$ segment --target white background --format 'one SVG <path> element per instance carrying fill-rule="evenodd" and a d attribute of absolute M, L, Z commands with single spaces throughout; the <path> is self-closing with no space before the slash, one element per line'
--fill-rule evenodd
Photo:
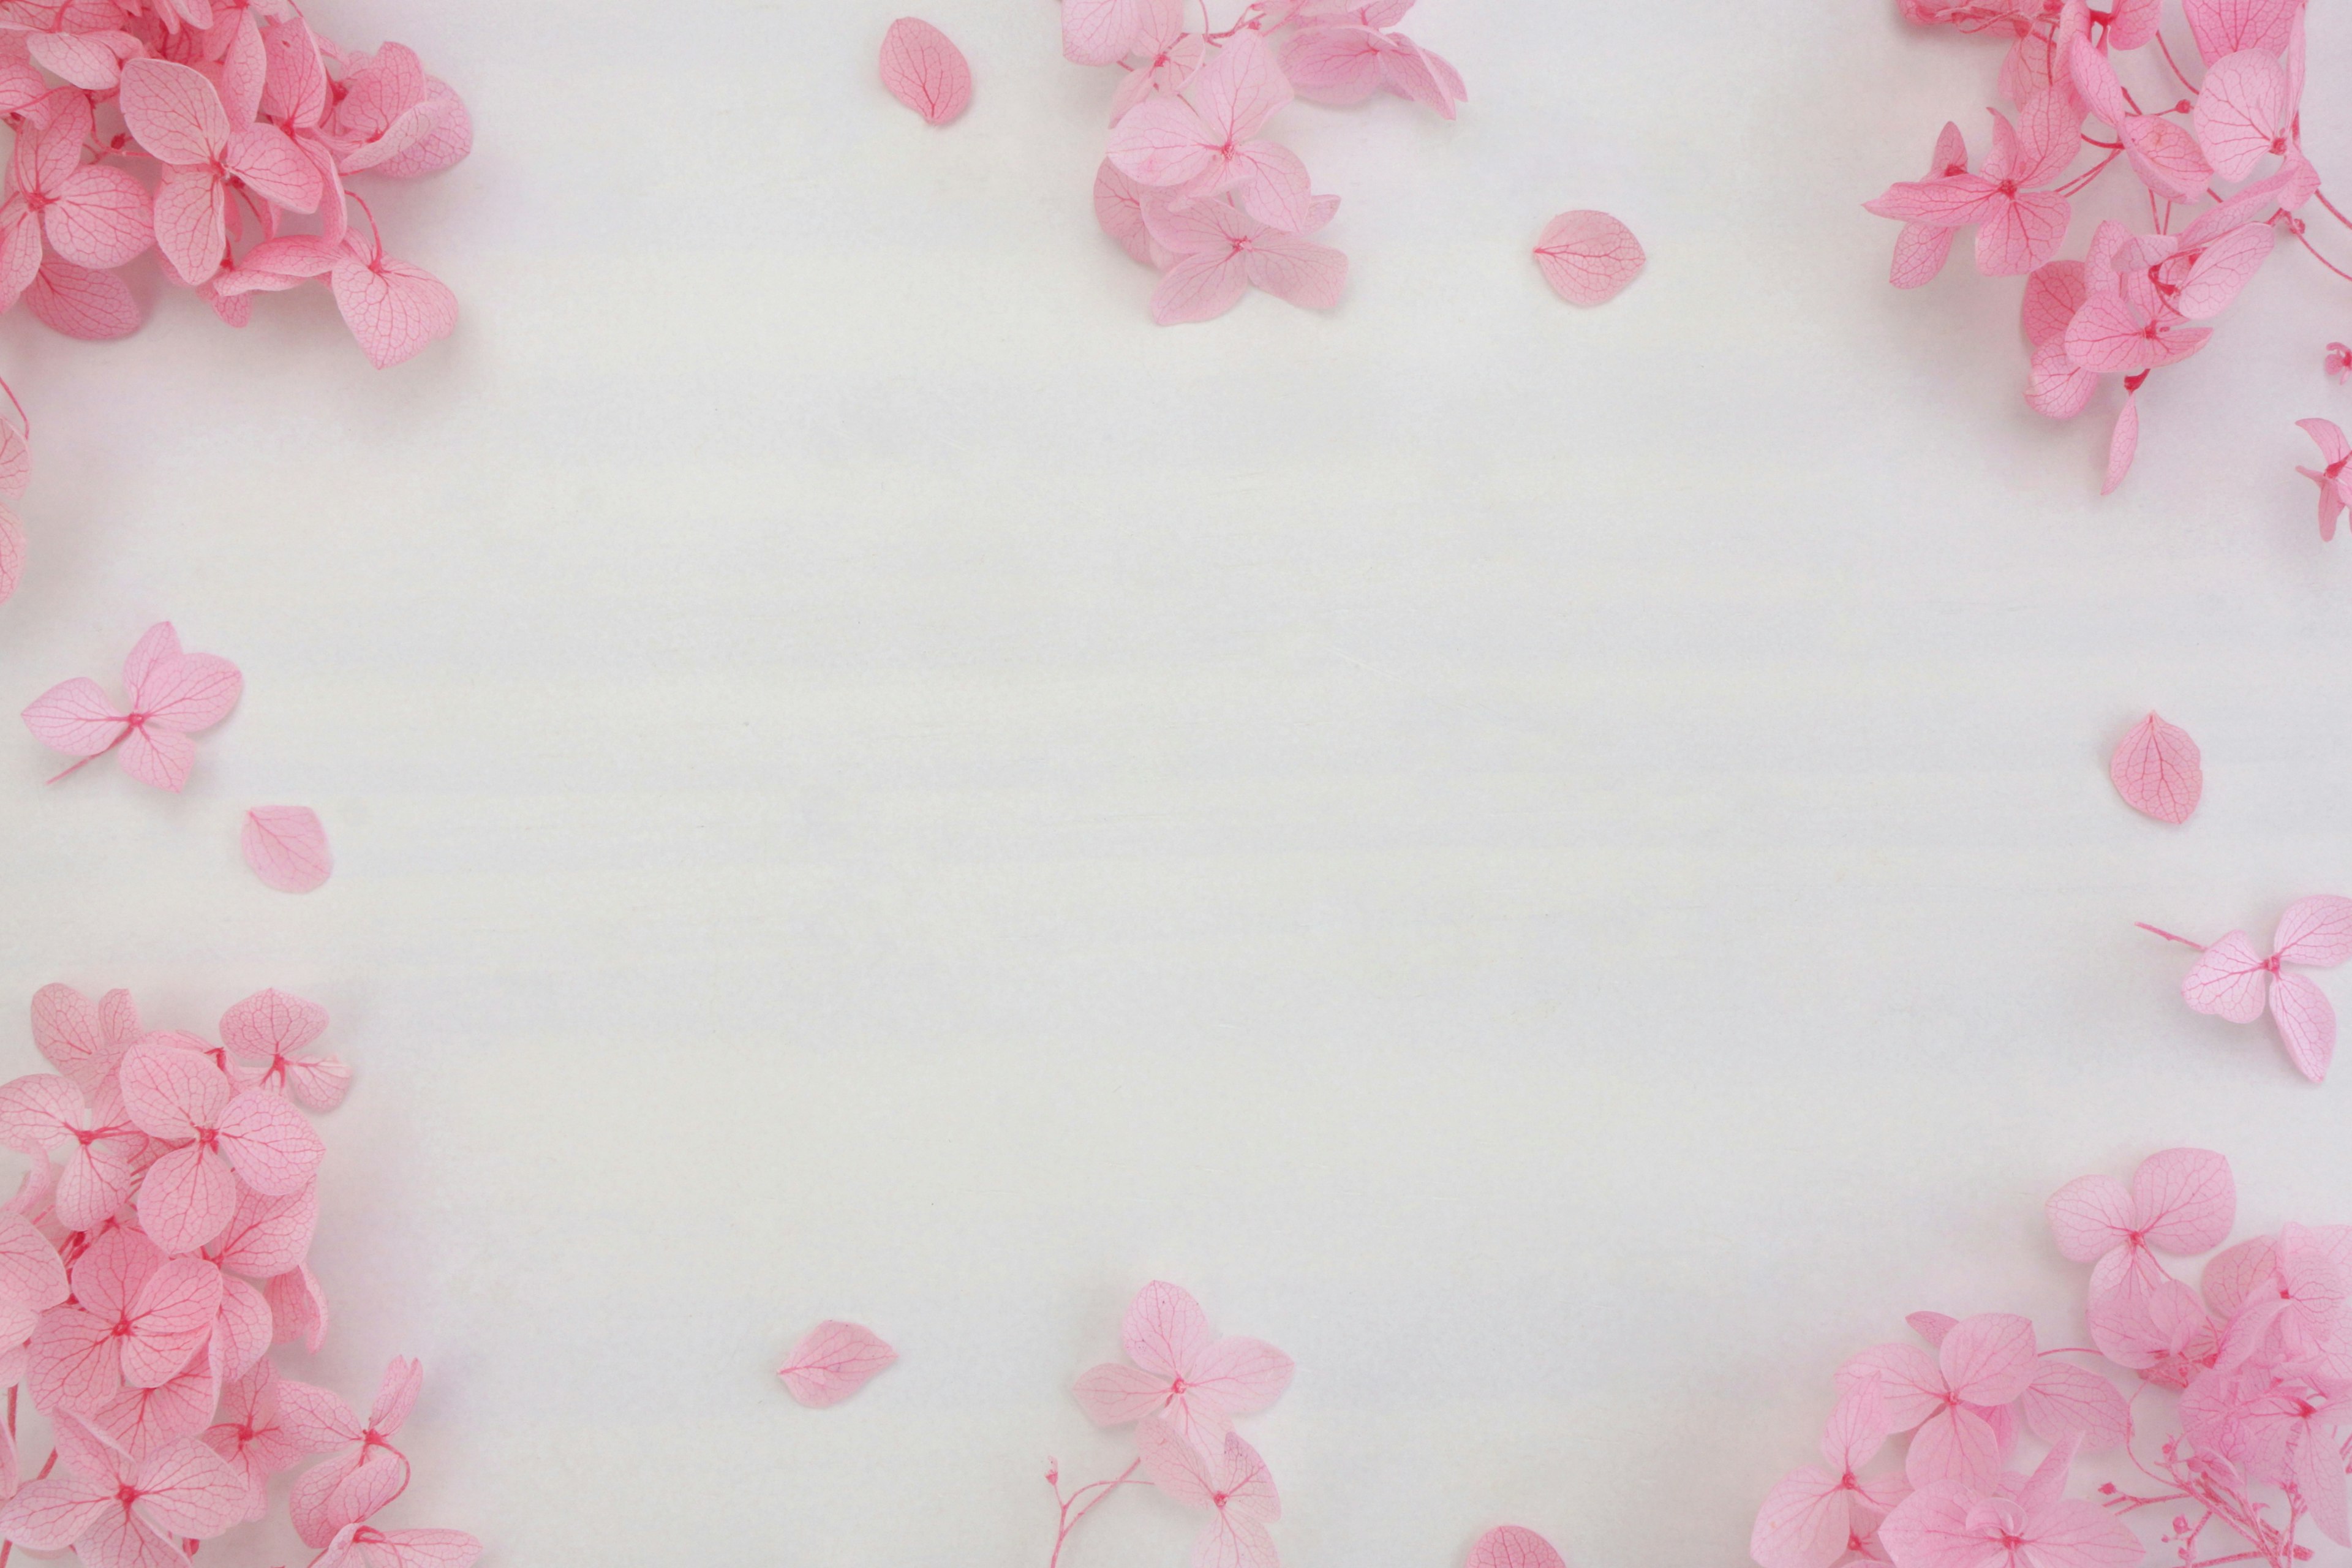
<path fill-rule="evenodd" d="M 2257 933 L 2296 895 L 2352 889 L 2350 559 L 2315 539 L 2294 417 L 2352 409 L 2318 364 L 2352 321 L 2352 289 L 2282 253 L 2199 358 L 2150 387 L 2143 460 L 2123 494 L 2096 498 L 2110 401 L 2060 426 L 2023 408 L 2015 285 L 1956 268 L 1921 294 L 1885 286 L 1892 229 L 1858 203 L 1920 170 L 1947 116 L 1979 145 L 1999 46 L 1904 27 L 1892 4 L 1425 2 L 1408 29 L 1459 63 L 1474 96 L 1456 126 L 1401 102 L 1287 111 L 1277 128 L 1346 205 L 1329 237 L 1355 263 L 1345 306 L 1320 317 L 1259 297 L 1213 326 L 1155 330 L 1148 277 L 1097 233 L 1087 199 L 1111 78 L 1062 63 L 1048 0 L 929 0 L 980 80 L 966 119 L 931 131 L 876 85 L 881 3 L 321 0 L 320 24 L 355 45 L 405 40 L 470 100 L 479 148 L 452 174 L 374 195 L 394 245 L 461 295 L 458 336 L 394 373 L 372 374 L 319 290 L 265 300 L 242 335 L 174 297 L 135 340 L 93 348 L 0 322 L 0 361 L 35 415 L 32 570 L 0 617 L 0 708 L 118 661 L 152 619 L 242 664 L 248 692 L 178 800 L 0 737 L 0 995 L 128 984 L 154 1025 L 198 1028 L 265 984 L 321 1000 L 359 1079 L 330 1137 L 319 1267 L 339 1315 L 311 1374 L 362 1397 L 389 1354 L 424 1357 L 415 1489 L 386 1521 L 470 1528 L 507 1563 L 1043 1564 L 1050 1453 L 1077 1479 L 1126 1463 L 1067 1397 L 1139 1283 L 1165 1276 L 1300 1363 L 1292 1393 L 1250 1428 L 1285 1489 L 1285 1560 L 1306 1568 L 1440 1566 L 1505 1519 L 1553 1534 L 1585 1568 L 1741 1563 L 1755 1501 L 1811 1448 L 1835 1363 L 1924 1308 L 2032 1311 L 2050 1343 L 2075 1340 L 2078 1278 L 2048 1247 L 2038 1205 L 2062 1181 L 2188 1142 L 2232 1156 L 2251 1226 L 2352 1220 L 2347 1086 L 2304 1086 L 2267 1031 L 2188 1015 L 2175 991 L 2187 957 L 2131 926 Z M 1653 256 L 1636 288 L 1594 312 L 1550 298 L 1527 253 L 1548 216 L 1587 205 L 1622 215 Z M 2106 750 L 2153 705 L 2206 746 L 2208 800 L 2185 831 L 2134 817 L 2105 780 Z M 872 1323 L 905 1358 L 850 1405 L 802 1411 L 770 1374 L 793 1337 L 828 1315 Z M 323 813 L 341 868 L 307 899 L 265 890 L 236 859 L 240 812 L 285 801 Z M 1140 1491 L 1088 1523 L 1068 1568 L 1181 1563 L 1193 1521 Z M 2323 170 L 2352 158 L 2352 94 L 2317 67 L 2307 124 Z M 2319 7 L 2313 58 L 2341 61 L 2352 29 Z"/>

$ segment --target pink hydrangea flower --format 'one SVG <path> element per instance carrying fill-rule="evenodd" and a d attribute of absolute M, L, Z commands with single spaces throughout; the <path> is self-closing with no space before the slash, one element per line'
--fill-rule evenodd
<path fill-rule="evenodd" d="M 1177 1286 L 1155 1280 L 1138 1292 L 1127 1312 L 1122 1342 L 1134 1366 L 1106 1363 L 1080 1377 L 1074 1390 L 1082 1407 L 1101 1426 L 1127 1425 L 1157 1416 L 1187 1440 L 1213 1449 L 1231 1429 L 1234 1416 L 1265 1409 L 1282 1394 L 1293 1376 L 1294 1363 L 1282 1351 L 1254 1338 L 1215 1336 L 1197 1300 Z"/>

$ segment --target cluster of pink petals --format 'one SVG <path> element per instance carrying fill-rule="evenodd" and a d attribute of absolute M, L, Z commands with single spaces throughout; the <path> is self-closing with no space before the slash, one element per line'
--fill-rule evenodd
<path fill-rule="evenodd" d="M 403 45 L 353 52 L 314 32 L 293 0 L 6 0 L 0 4 L 0 114 L 15 135 L 0 195 L 0 312 L 20 304 L 48 329 L 86 341 L 121 338 L 142 324 L 141 305 L 121 270 L 153 249 L 165 281 L 194 290 L 231 327 L 249 321 L 255 295 L 323 279 L 360 346 L 378 367 L 402 362 L 455 327 L 455 296 L 429 273 L 387 255 L 372 216 L 355 226 L 346 180 L 367 174 L 406 179 L 446 169 L 469 153 L 473 132 L 465 104 Z M 22 526 L 0 508 L 0 601 L 16 589 L 25 555 Z M 0 495 L 20 495 L 26 474 L 24 431 L 0 428 Z"/>
<path fill-rule="evenodd" d="M 2086 1314 L 2093 1349 L 2037 1352 L 2029 1322 L 1996 1313 L 1959 1321 L 1922 1313 L 1911 1321 L 1933 1348 L 1895 1344 L 1863 1353 L 1841 1370 L 1822 1464 L 1795 1470 L 1772 1489 L 1759 1515 L 1750 1551 L 1762 1568 L 1886 1563 L 1904 1568 L 2135 1568 L 2147 1549 L 2126 1519 L 2152 1507 L 2172 1515 L 2165 1541 L 2184 1568 L 2246 1562 L 2284 1568 L 2311 1557 L 2310 1532 L 2347 1546 L 2346 1452 L 2352 1429 L 2352 1227 L 2288 1227 L 2221 1252 L 2206 1264 L 2200 1290 L 2177 1279 L 2163 1258 L 2210 1253 L 2225 1243 L 2235 1218 L 2235 1184 L 2221 1155 L 2179 1148 L 2149 1157 L 2127 1185 L 2104 1174 L 2080 1178 L 2050 1199 L 2047 1215 L 2062 1253 L 2092 1268 Z M 2065 1495 L 2077 1455 L 2116 1449 L 2147 1486 L 2101 1485 L 2095 1499 Z M 1872 1465 L 1886 1439 L 1908 1432 L 1901 1466 Z M 2177 1393 L 2178 1398 L 2124 1398 L 2117 1381 Z M 2017 1451 L 2029 1435 L 2042 1446 L 2039 1458 L 2021 1460 Z"/>
<path fill-rule="evenodd" d="M 2204 70 L 2191 84 L 2165 36 L 2166 0 L 2133 0 L 2102 10 L 2074 0 L 1902 0 L 1911 20 L 2007 41 L 1998 89 L 2016 112 L 1991 110 L 1989 143 L 1973 165 L 1958 126 L 1946 125 L 1922 179 L 1894 184 L 1869 209 L 1903 223 L 1891 277 L 1898 288 L 1916 288 L 1937 276 L 1959 232 L 1974 229 L 1974 260 L 1985 275 L 2026 277 L 2021 321 L 2031 350 L 2026 400 L 2042 414 L 2067 419 L 2085 410 L 2108 377 L 2119 379 L 2124 394 L 2109 444 L 2105 489 L 2121 483 L 2137 450 L 2138 394 L 2153 374 L 2197 353 L 2211 338 L 2210 326 L 2260 268 L 2281 231 L 2310 247 L 2298 212 L 2315 198 L 2332 213 L 2302 144 L 2299 114 L 2305 74 L 2302 0 L 2181 0 L 2179 15 Z M 2075 199 L 2115 168 L 2139 183 L 2150 220 L 2147 233 L 2111 221 L 2097 224 L 2079 258 L 2059 258 L 2074 225 Z"/>
<path fill-rule="evenodd" d="M 1139 1290 L 1126 1312 L 1121 1341 L 1131 1363 L 1103 1363 L 1082 1375 L 1073 1390 L 1082 1408 L 1100 1426 L 1136 1426 L 1138 1468 L 1174 1500 L 1208 1513 L 1192 1561 L 1223 1568 L 1276 1568 L 1280 1559 L 1267 1526 L 1280 1518 L 1280 1496 L 1262 1457 L 1234 1430 L 1234 1418 L 1268 1408 L 1288 1386 L 1295 1369 L 1290 1357 L 1262 1340 L 1216 1336 L 1197 1300 L 1178 1286 L 1155 1280 Z M 1047 1474 L 1062 1510 L 1055 1556 L 1080 1519 L 1126 1479 L 1095 1483 L 1064 1499 L 1056 1468 Z"/>
<path fill-rule="evenodd" d="M 2287 972 L 2283 965 L 2331 969 L 2352 958 L 2352 900 L 2331 894 L 2299 900 L 2281 914 L 2266 955 L 2256 949 L 2243 931 L 2233 931 L 2207 946 L 2182 982 L 2182 996 L 2193 1010 L 2239 1023 L 2253 1023 L 2268 1011 L 2294 1065 L 2314 1082 L 2323 1081 L 2332 1061 L 2337 1030 L 2335 1010 L 2326 994 L 2306 976 Z"/>
<path fill-rule="evenodd" d="M 65 985 L 48 985 L 32 1003 L 34 1043 L 54 1069 L 0 1085 L 0 1141 L 33 1162 L 17 1195 L 0 1210 L 0 1378 L 9 1389 L 7 1426 L 0 1429 L 0 1538 L 32 1553 L 71 1552 L 92 1568 L 167 1568 L 186 1563 L 195 1544 L 268 1516 L 272 1478 L 318 1458 L 294 1484 L 288 1505 L 294 1530 L 327 1563 L 465 1566 L 479 1553 L 473 1539 L 449 1531 L 381 1531 L 369 1521 L 407 1488 L 410 1466 L 391 1441 L 417 1395 L 417 1363 L 395 1360 L 364 1420 L 331 1392 L 280 1377 L 271 1350 L 292 1342 L 316 1351 L 327 1328 L 327 1303 L 307 1259 L 318 1216 L 316 1178 L 324 1146 L 301 1110 L 329 1110 L 342 1099 L 350 1069 L 310 1049 L 328 1023 L 322 1008 L 270 990 L 233 1005 L 220 1020 L 218 1046 L 188 1033 L 146 1030 L 126 992 L 93 1000 Z M 21 1480 L 15 1417 L 18 1389 L 51 1420 L 56 1451 L 37 1479 Z"/>
<path fill-rule="evenodd" d="M 1097 174 L 1096 208 L 1102 227 L 1133 257 L 1162 273 L 1151 310 L 1161 325 L 1200 321 L 1223 314 L 1254 288 L 1310 309 L 1337 305 L 1348 273 L 1344 255 L 1310 238 L 1331 220 L 1339 200 L 1315 192 L 1307 168 L 1294 151 L 1265 136 L 1274 117 L 1297 96 L 1326 103 L 1355 103 L 1383 91 L 1421 102 L 1449 120 L 1467 93 L 1457 72 L 1444 59 L 1394 30 L 1414 0 L 1255 0 L 1232 27 L 1190 30 L 1185 0 L 1065 0 L 1064 52 L 1081 65 L 1119 66 L 1126 73 L 1114 98 L 1108 156 Z"/>

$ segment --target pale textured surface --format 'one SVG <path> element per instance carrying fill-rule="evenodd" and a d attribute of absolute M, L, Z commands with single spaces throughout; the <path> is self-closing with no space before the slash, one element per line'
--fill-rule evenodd
<path fill-rule="evenodd" d="M 692 27 L 616 4 L 320 0 L 323 27 L 415 45 L 477 111 L 473 159 L 383 195 L 387 229 L 466 304 L 454 339 L 376 376 L 320 290 L 263 300 L 243 336 L 175 293 L 137 337 L 94 347 L 0 323 L 40 445 L 26 585 L 0 613 L 0 712 L 77 671 L 104 675 L 154 620 L 241 665 L 251 688 L 176 798 L 97 766 L 45 793 L 59 761 L 12 726 L 0 749 L 0 995 L 13 1015 L 44 982 L 132 988 L 151 1026 L 201 1030 L 265 984 L 320 1002 L 355 1082 L 331 1115 L 316 1264 L 337 1312 L 326 1355 L 293 1373 L 362 1402 L 394 1353 L 426 1363 L 400 1522 L 474 1531 L 500 1562 L 1041 1568 L 1054 1524 L 1044 1459 L 1087 1480 L 1130 1440 L 1095 1429 L 1067 1393 L 1155 1277 L 1297 1359 L 1297 1381 L 1246 1432 L 1282 1483 L 1281 1550 L 1297 1568 L 1452 1565 L 1494 1524 L 1535 1528 L 1584 1568 L 1738 1564 L 1766 1490 L 1816 1453 L 1836 1365 L 1920 1310 L 2030 1312 L 2049 1343 L 2079 1342 L 2083 1271 L 2058 1259 L 2041 1205 L 2064 1182 L 2186 1144 L 2231 1155 L 2254 1230 L 2352 1219 L 2352 1084 L 2305 1085 L 2272 1037 L 2184 1007 L 2185 952 L 2131 926 L 2263 933 L 2296 897 L 2352 888 L 2352 557 L 2318 542 L 2301 417 L 2347 411 L 2318 367 L 2347 295 L 2283 247 L 2204 353 L 2149 389 L 2147 445 L 2124 489 L 2097 501 L 2112 389 L 2074 426 L 2024 409 L 2016 287 L 1954 265 L 1922 291 L 1885 284 L 1895 226 L 1860 211 L 1984 90 L 1990 59 L 1870 5 L 1699 4 L 1673 29 L 1633 8 L 1424 0 L 1411 26 L 1471 82 L 1457 125 L 1400 100 L 1295 110 L 1297 147 L 1348 201 L 1328 236 L 1355 264 L 1335 313 L 1253 298 L 1213 327 L 1152 327 L 1150 277 L 1098 232 L 1090 205 L 1111 80 L 1062 61 L 1048 0 L 926 5 L 985 84 L 966 117 L 936 130 L 888 100 L 873 69 L 890 5 L 691 5 Z M 1621 216 L 1650 251 L 1641 284 L 1594 312 L 1561 306 L 1527 254 L 1549 215 L 1584 205 Z M 2105 776 L 2115 739 L 2153 708 L 2197 735 L 2217 783 L 2185 829 L 2134 815 Z M 903 1360 L 836 1410 L 798 1408 L 773 1375 L 798 1334 L 828 1317 L 869 1324 Z M 299 900 L 262 887 L 238 858 L 246 809 L 310 803 L 335 830 L 335 879 Z M 1200 1516 L 1130 1493 L 1088 1520 L 1065 1568 L 1178 1568 Z M 2308 110 L 2315 149 L 2352 155 L 2352 85 L 2322 72 Z M 2324 7 L 2314 58 L 2352 50 L 2352 15 Z"/>

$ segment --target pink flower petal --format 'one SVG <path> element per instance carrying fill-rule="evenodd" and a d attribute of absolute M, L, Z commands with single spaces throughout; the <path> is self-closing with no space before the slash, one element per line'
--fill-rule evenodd
<path fill-rule="evenodd" d="M 2208 946 L 2182 981 L 2182 996 L 2193 1011 L 2221 1016 L 2234 1023 L 2251 1023 L 2261 1016 L 2268 1002 L 2270 975 L 2263 961 L 2242 931 L 2232 931 Z"/>
<path fill-rule="evenodd" d="M 2352 900 L 2330 894 L 2300 900 L 2283 913 L 2273 936 L 2274 955 L 2284 963 L 2316 968 L 2335 968 L 2352 957 Z"/>
<path fill-rule="evenodd" d="M 2270 993 L 2270 1005 L 2275 1026 L 2294 1064 L 2314 1083 L 2325 1081 L 2336 1045 L 2336 1023 L 2333 1005 L 2315 984 L 2304 975 L 2289 973 L 2276 975 Z"/>
<path fill-rule="evenodd" d="M 2235 1218 L 2234 1178 L 2226 1158 L 2209 1150 L 2180 1148 L 2159 1152 L 2143 1162 L 2134 1177 L 2132 1186 L 2137 1226 L 2148 1243 L 2174 1255 L 2189 1256 L 2210 1250 L 2226 1239 Z"/>
<path fill-rule="evenodd" d="M 2102 494 L 2111 493 L 2120 486 L 2131 468 L 2137 447 L 2140 424 L 2136 395 L 2127 396 L 2112 432 L 2107 467 L 2102 489 Z"/>
<path fill-rule="evenodd" d="M 1565 1559 L 1545 1538 L 1523 1527 L 1507 1525 L 1491 1530 L 1474 1544 L 1465 1562 L 1465 1568 L 1566 1568 Z M 1837 1545 L 1842 1549 L 1845 1543 L 1842 1537 Z"/>
<path fill-rule="evenodd" d="M 778 1373 L 793 1397 L 806 1407 L 824 1408 L 841 1403 L 898 1359 L 896 1351 L 869 1330 L 856 1324 L 828 1320 L 811 1331 L 793 1349 Z"/>
<path fill-rule="evenodd" d="M 890 24 L 880 49 L 880 75 L 890 94 L 935 126 L 950 122 L 962 113 L 971 99 L 972 80 L 968 62 L 959 47 L 935 26 L 917 18 L 904 16 Z"/>
<path fill-rule="evenodd" d="M 2177 825 L 2186 821 L 2200 801 L 2202 789 L 2201 752 L 2189 733 L 2151 712 L 2126 736 L 2111 756 L 2110 777 L 2125 802 L 2135 810 L 2158 820 Z"/>
<path fill-rule="evenodd" d="M 1548 224 L 1534 251 L 1540 269 L 1556 292 L 1563 299 L 1579 305 L 1595 306 L 1612 299 L 1639 275 L 1646 262 L 1645 252 L 1625 224 L 1607 214 L 1586 209 L 1561 213 Z"/>
<path fill-rule="evenodd" d="M 26 552 L 26 537 L 21 523 L 11 510 L 0 504 L 0 602 L 4 602 L 13 595 L 20 582 Z"/>
<path fill-rule="evenodd" d="M 329 879 L 333 868 L 333 858 L 322 824 L 311 807 L 281 805 L 255 807 L 248 811 L 240 835 L 245 861 L 264 884 L 278 890 L 295 893 L 312 891 Z"/>

